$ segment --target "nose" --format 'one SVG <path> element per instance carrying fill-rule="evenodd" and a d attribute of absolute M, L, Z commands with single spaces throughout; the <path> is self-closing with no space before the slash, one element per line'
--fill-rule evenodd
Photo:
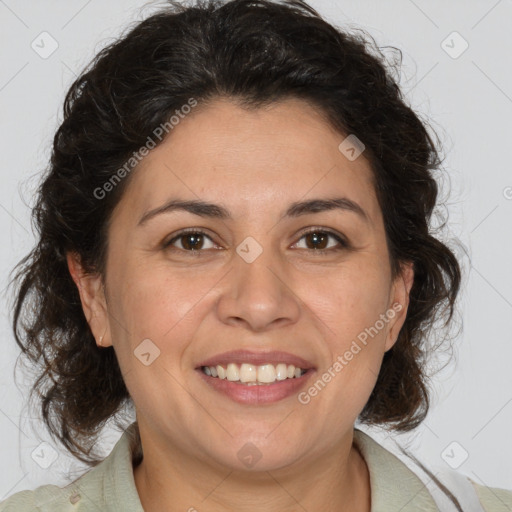
<path fill-rule="evenodd" d="M 217 315 L 222 322 L 235 326 L 240 325 L 255 332 L 262 331 L 296 323 L 299 317 L 301 309 L 301 300 L 293 291 L 294 286 L 290 278 L 290 272 L 286 271 L 285 264 L 281 264 L 270 249 L 265 249 L 258 258 L 250 263 L 246 262 L 243 258 L 236 255 L 233 263 L 234 267 L 227 275 L 224 281 L 224 288 L 217 302 Z"/>

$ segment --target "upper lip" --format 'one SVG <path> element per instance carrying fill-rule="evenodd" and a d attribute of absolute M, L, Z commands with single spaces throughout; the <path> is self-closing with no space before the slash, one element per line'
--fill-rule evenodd
<path fill-rule="evenodd" d="M 197 367 L 208 366 L 226 365 L 230 363 L 234 363 L 240 365 L 244 363 L 251 364 L 257 366 L 268 364 L 277 364 L 282 363 L 295 366 L 305 370 L 315 368 L 312 363 L 296 355 L 281 351 L 266 351 L 232 350 L 234 351 L 225 352 L 214 356 L 201 362 Z"/>

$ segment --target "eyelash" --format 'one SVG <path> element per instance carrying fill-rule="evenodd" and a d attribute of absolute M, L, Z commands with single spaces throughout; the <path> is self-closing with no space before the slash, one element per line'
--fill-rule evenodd
<path fill-rule="evenodd" d="M 312 233 L 319 233 L 326 234 L 336 240 L 341 245 L 337 247 L 328 249 L 305 249 L 318 255 L 327 254 L 350 248 L 350 244 L 343 238 L 334 232 L 324 228 L 317 227 L 313 227 L 302 233 L 298 241 L 299 241 L 305 236 Z M 212 238 L 203 230 L 196 228 L 188 228 L 181 231 L 168 241 L 163 243 L 163 249 L 169 249 L 175 241 L 188 234 L 199 234 L 207 237 L 213 242 Z M 188 250 L 177 248 L 172 249 L 188 253 L 196 257 L 200 257 L 204 249 L 194 250 Z"/>

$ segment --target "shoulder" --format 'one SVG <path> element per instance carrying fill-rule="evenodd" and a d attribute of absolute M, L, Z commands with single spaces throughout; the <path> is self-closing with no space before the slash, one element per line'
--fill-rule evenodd
<path fill-rule="evenodd" d="M 454 503 L 449 496 L 455 497 L 464 511 L 497 512 L 512 512 L 512 491 L 478 484 L 466 475 L 443 466 L 432 466 L 428 468 L 417 464 L 415 459 L 405 452 L 393 451 L 388 450 L 363 431 L 356 429 L 354 439 L 364 457 L 370 472 L 370 483 L 372 490 L 372 499 L 379 504 L 387 505 L 392 501 L 396 510 L 420 510 L 424 511 L 453 510 Z"/>
<path fill-rule="evenodd" d="M 470 479 L 469 479 L 475 489 L 478 498 L 486 512 L 512 512 L 512 490 L 508 490 L 484 486 L 476 483 Z"/>
<path fill-rule="evenodd" d="M 73 506 L 78 499 L 76 491 L 72 488 L 73 484 L 63 487 L 59 487 L 55 485 L 46 485 L 39 487 L 34 490 L 25 490 L 16 493 L 0 503 L 0 512 L 20 512 L 31 511 L 46 512 L 57 511 L 76 510 Z"/>
<path fill-rule="evenodd" d="M 45 485 L 32 490 L 27 490 L 16 493 L 0 503 L 0 512 L 22 512 L 26 511 L 51 512 L 96 512 L 100 510 L 106 512 L 121 510 L 125 512 L 144 512 L 140 502 L 134 480 L 132 463 L 133 447 L 130 441 L 132 435 L 126 435 L 134 430 L 133 423 L 117 442 L 109 455 L 101 462 L 65 487 L 59 487 L 55 485 Z"/>

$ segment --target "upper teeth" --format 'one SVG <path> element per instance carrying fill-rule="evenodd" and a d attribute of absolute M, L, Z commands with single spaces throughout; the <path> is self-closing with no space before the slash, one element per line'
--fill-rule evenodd
<path fill-rule="evenodd" d="M 229 363 L 225 369 L 222 365 L 212 366 L 203 366 L 202 368 L 204 373 L 210 376 L 231 381 L 239 381 L 243 383 L 255 382 L 260 383 L 271 383 L 289 378 L 299 377 L 306 371 L 292 365 L 288 365 L 283 363 L 275 365 L 271 364 L 266 364 L 258 366 L 244 363 L 240 365 L 233 363 Z"/>

